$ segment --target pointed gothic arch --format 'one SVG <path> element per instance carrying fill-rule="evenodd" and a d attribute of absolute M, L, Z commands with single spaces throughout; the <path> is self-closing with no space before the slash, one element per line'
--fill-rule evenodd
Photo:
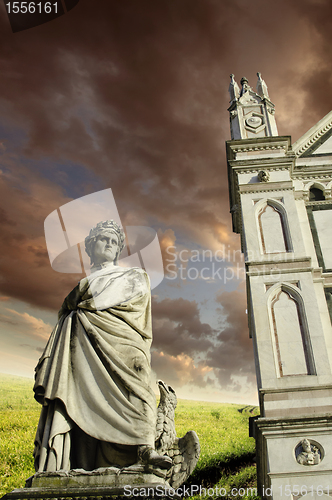
<path fill-rule="evenodd" d="M 272 343 L 277 374 L 278 378 L 282 377 L 296 375 L 315 375 L 316 373 L 308 325 L 303 298 L 299 288 L 289 283 L 278 283 L 268 290 L 269 294 L 267 299 L 268 311 L 271 328 Z"/>
<path fill-rule="evenodd" d="M 261 254 L 293 252 L 293 250 L 287 214 L 284 204 L 277 200 L 273 199 L 265 199 L 259 201 L 256 205 L 256 219 L 258 230 Z"/>

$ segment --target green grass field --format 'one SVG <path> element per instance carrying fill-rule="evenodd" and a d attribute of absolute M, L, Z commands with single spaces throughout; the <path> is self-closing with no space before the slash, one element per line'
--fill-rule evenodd
<path fill-rule="evenodd" d="M 199 437 L 201 448 L 201 453 L 199 461 L 193 475 L 186 481 L 186 486 L 198 485 L 205 489 L 218 487 L 222 492 L 219 497 L 225 498 L 225 491 L 230 492 L 233 488 L 242 489 L 239 495 L 232 493 L 231 498 L 255 499 L 255 495 L 247 494 L 247 489 L 256 488 L 256 471 L 254 462 L 255 450 L 255 444 L 254 439 L 248 437 L 248 417 L 257 414 L 257 408 L 253 407 L 244 408 L 238 405 L 179 400 L 176 412 L 176 426 L 178 437 L 182 436 L 189 430 L 195 430 Z M 33 382 L 28 379 L 0 374 L 0 497 L 15 488 L 23 487 L 26 479 L 34 473 L 32 452 L 34 438 L 39 416 L 40 407 L 33 398 L 32 391 Z"/>

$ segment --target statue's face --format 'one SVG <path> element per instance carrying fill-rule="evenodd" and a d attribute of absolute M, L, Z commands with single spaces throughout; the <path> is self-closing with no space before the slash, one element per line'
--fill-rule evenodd
<path fill-rule="evenodd" d="M 98 265 L 107 262 L 114 262 L 117 255 L 119 245 L 118 237 L 114 232 L 106 230 L 102 234 L 98 235 L 95 244 L 94 243 L 92 258 L 94 265 Z"/>
<path fill-rule="evenodd" d="M 307 440 L 303 440 L 302 445 L 303 451 L 306 452 L 311 452 L 311 446 L 309 441 Z"/>

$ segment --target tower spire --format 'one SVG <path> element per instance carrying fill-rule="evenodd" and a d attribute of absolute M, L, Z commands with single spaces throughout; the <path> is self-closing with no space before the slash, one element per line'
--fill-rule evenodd
<path fill-rule="evenodd" d="M 274 114 L 275 108 L 269 97 L 267 86 L 260 73 L 257 73 L 258 77 L 256 92 L 251 87 L 246 77 L 241 77 L 241 91 L 235 80 L 234 73 L 230 75 L 231 80 L 229 88 L 230 98 L 230 106 L 228 110 L 230 114 L 230 124 L 232 140 L 257 138 L 261 137 L 278 136 L 278 133 Z"/>

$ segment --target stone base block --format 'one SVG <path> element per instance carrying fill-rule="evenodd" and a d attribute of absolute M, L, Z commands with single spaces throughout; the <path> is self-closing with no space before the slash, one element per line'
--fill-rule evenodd
<path fill-rule="evenodd" d="M 41 500 L 45 499 L 62 500 L 114 500 L 119 498 L 124 499 L 134 498 L 139 500 L 148 499 L 158 499 L 173 498 L 176 500 L 180 500 L 181 496 L 169 494 L 169 488 L 162 484 L 150 483 L 145 483 L 138 486 L 118 487 L 102 487 L 60 488 L 28 488 L 16 489 L 2 497 L 2 500 L 30 500 L 35 499 Z"/>
<path fill-rule="evenodd" d="M 179 498 L 170 487 L 165 478 L 166 472 L 160 469 L 148 468 L 141 465 L 137 465 L 123 469 L 113 468 L 100 468 L 93 471 L 86 471 L 82 469 L 76 469 L 68 471 L 44 472 L 37 473 L 26 481 L 26 487 L 14 490 L 3 497 L 4 500 L 52 499 L 67 499 L 76 500 L 101 499 L 105 500 L 118 497 L 127 498 L 155 498 L 159 499 L 171 497 Z M 170 489 L 173 494 L 169 494 Z"/>
<path fill-rule="evenodd" d="M 49 488 L 105 487 L 122 487 L 127 485 L 154 484 L 163 484 L 169 486 L 165 479 L 166 475 L 166 471 L 141 465 L 136 465 L 120 469 L 116 467 L 99 468 L 92 471 L 86 471 L 83 469 L 74 469 L 69 471 L 61 470 L 53 472 L 40 472 L 35 474 L 26 481 L 26 487 L 37 488 Z"/>

